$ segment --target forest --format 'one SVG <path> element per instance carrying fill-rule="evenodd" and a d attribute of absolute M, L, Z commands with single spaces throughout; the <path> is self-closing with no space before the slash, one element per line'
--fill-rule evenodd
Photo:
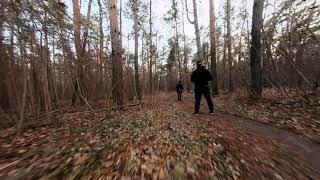
<path fill-rule="evenodd" d="M 0 179 L 280 179 L 320 179 L 320 0 L 138 0 L 1 0 L 0 5 Z M 202 98 L 200 112 L 196 112 L 199 80 L 191 79 L 201 66 L 210 74 L 210 80 L 206 81 L 209 95 L 200 91 L 206 98 Z M 213 107 L 207 110 L 207 96 L 213 100 Z M 181 101 L 177 97 L 176 92 L 182 94 Z M 177 85 L 178 81 L 184 87 L 180 90 Z"/>

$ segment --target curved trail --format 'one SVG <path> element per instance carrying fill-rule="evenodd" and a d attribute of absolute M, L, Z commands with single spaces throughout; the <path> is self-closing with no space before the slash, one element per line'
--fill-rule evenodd
<path fill-rule="evenodd" d="M 219 117 L 241 128 L 248 130 L 248 131 L 261 136 L 275 139 L 285 145 L 289 147 L 288 149 L 296 153 L 300 154 L 303 159 L 311 164 L 313 168 L 320 170 L 320 144 L 314 142 L 298 134 L 274 127 L 251 119 L 240 117 L 233 115 L 225 113 L 217 112 L 213 115 L 207 114 L 208 110 L 204 98 L 201 103 L 200 116 L 207 116 L 209 119 L 215 117 Z M 182 105 L 185 107 L 186 111 L 192 113 L 193 109 L 193 101 L 191 97 L 183 98 L 186 101 L 182 101 Z"/>

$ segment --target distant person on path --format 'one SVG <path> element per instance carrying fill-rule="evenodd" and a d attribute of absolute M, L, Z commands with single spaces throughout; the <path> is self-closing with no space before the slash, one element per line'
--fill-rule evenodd
<path fill-rule="evenodd" d="M 207 102 L 209 108 L 210 114 L 213 114 L 213 111 L 214 109 L 210 94 L 210 90 L 209 88 L 208 81 L 212 81 L 212 77 L 210 72 L 203 66 L 201 61 L 197 61 L 196 66 L 197 64 L 197 69 L 192 73 L 191 78 L 191 82 L 195 83 L 194 84 L 195 100 L 195 110 L 193 114 L 196 115 L 200 114 L 199 113 L 201 98 L 203 94 Z"/>
<path fill-rule="evenodd" d="M 178 97 L 178 101 L 179 101 L 183 100 L 181 99 L 182 97 L 183 89 L 184 89 L 181 81 L 180 80 L 176 86 L 176 90 Z"/>

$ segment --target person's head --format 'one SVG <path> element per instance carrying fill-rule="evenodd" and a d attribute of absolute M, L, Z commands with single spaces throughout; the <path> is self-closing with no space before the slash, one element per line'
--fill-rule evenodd
<path fill-rule="evenodd" d="M 200 60 L 196 62 L 196 64 L 198 68 L 201 67 L 202 67 L 202 61 Z"/>
<path fill-rule="evenodd" d="M 182 84 L 182 81 L 180 80 L 179 79 L 178 84 Z"/>

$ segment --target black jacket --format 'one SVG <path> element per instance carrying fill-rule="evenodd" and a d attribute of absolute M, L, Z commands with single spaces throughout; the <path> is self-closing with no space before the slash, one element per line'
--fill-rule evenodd
<path fill-rule="evenodd" d="M 184 88 L 183 89 L 183 85 L 181 84 L 177 84 L 176 87 L 176 92 L 178 93 L 182 93 Z"/>
<path fill-rule="evenodd" d="M 192 81 L 195 85 L 195 89 L 203 88 L 204 87 L 208 87 L 208 81 L 212 81 L 212 77 L 210 72 L 203 66 L 198 67 L 192 74 L 191 77 L 191 83 Z"/>

